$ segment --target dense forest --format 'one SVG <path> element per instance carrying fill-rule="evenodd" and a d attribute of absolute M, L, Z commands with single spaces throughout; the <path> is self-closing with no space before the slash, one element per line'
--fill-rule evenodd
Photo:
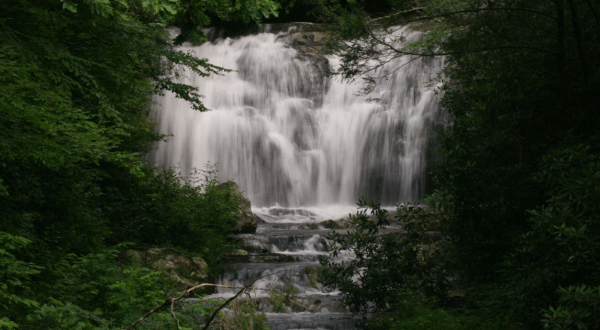
<path fill-rule="evenodd" d="M 591 0 L 284 0 L 0 0 L 0 329 L 122 329 L 181 289 L 181 284 L 125 257 L 127 249 L 169 248 L 206 261 L 209 275 L 235 247 L 227 236 L 234 232 L 240 201 L 232 185 L 219 185 L 215 171 L 181 174 L 175 169 L 162 170 L 143 162 L 153 143 L 169 138 L 156 133 L 150 114 L 152 96 L 172 92 L 201 112 L 206 110 L 196 89 L 178 80 L 185 68 L 204 76 L 229 72 L 177 48 L 183 41 L 202 42 L 204 27 L 240 28 L 251 24 L 301 20 L 327 23 L 330 34 L 329 50 L 342 58 L 340 70 L 332 73 L 348 80 L 371 72 L 397 56 L 444 57 L 447 65 L 439 77 L 441 102 L 450 119 L 440 139 L 440 160 L 432 174 L 434 190 L 421 205 L 400 204 L 395 220 L 404 223 L 405 233 L 401 238 L 377 234 L 378 227 L 388 225 L 391 217 L 375 203 L 361 202 L 375 216 L 376 222 L 365 211 L 353 217 L 357 228 L 347 236 L 334 236 L 333 254 L 346 246 L 361 252 L 354 263 L 339 265 L 323 260 L 322 281 L 340 290 L 354 312 L 380 312 L 366 327 L 374 329 L 600 329 L 600 318 L 596 311 L 600 301 L 600 186 L 600 4 Z M 166 308 L 136 326 L 140 328 L 163 329 L 197 327 L 194 316 L 207 311 L 198 308 L 176 313 L 182 324 Z M 396 30 L 403 25 L 426 32 L 421 40 L 407 46 Z M 172 40 L 165 26 L 178 26 L 182 33 Z M 433 227 L 437 239 L 424 237 Z M 377 84 L 380 77 L 371 77 L 366 83 Z M 351 281 L 359 273 L 361 282 Z"/>

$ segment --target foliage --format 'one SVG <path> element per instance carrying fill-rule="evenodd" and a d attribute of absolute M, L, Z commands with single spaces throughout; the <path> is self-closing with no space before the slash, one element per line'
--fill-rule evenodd
<path fill-rule="evenodd" d="M 31 290 L 29 282 L 32 276 L 38 274 L 40 271 L 38 266 L 17 259 L 11 252 L 25 247 L 32 242 L 22 237 L 12 235 L 4 232 L 0 232 L 0 309 L 5 313 L 12 310 L 19 310 L 22 308 L 35 308 L 39 307 L 39 303 L 35 300 L 27 298 L 27 295 L 31 294 Z M 0 319 L 0 329 L 5 327 L 9 329 L 14 329 L 18 325 L 5 316 Z"/>
<path fill-rule="evenodd" d="M 427 330 L 431 329 L 442 330 L 497 329 L 508 329 L 500 324 L 484 325 L 478 316 L 462 314 L 454 315 L 437 306 L 434 301 L 421 294 L 408 290 L 403 292 L 395 299 L 390 312 L 383 313 L 375 317 L 366 324 L 365 328 L 371 330 L 393 330 L 397 329 L 408 330 Z"/>
<path fill-rule="evenodd" d="M 240 208 L 240 201 L 235 193 L 235 188 L 225 185 L 219 185 L 215 171 L 210 169 L 185 176 L 178 174 L 172 168 L 156 173 L 148 172 L 144 178 L 140 179 L 131 176 L 119 177 L 115 176 L 111 178 L 111 184 L 107 189 L 107 193 L 103 198 L 103 204 L 108 206 L 102 216 L 110 220 L 112 236 L 110 240 L 116 242 L 129 241 L 148 246 L 176 246 L 199 254 L 212 266 L 216 266 L 219 257 L 232 251 L 233 245 L 227 240 L 227 236 L 232 233 Z"/>
<path fill-rule="evenodd" d="M 594 288 L 600 285 L 597 279 L 599 269 L 597 261 L 600 244 L 597 220 L 600 213 L 595 201 L 600 192 L 597 178 L 600 174 L 600 164 L 597 151 L 598 146 L 595 139 L 589 144 L 569 144 L 560 147 L 545 156 L 543 164 L 535 177 L 536 181 L 546 183 L 549 189 L 546 195 L 548 200 L 543 206 L 529 211 L 530 230 L 521 236 L 519 247 L 514 254 L 506 258 L 501 271 L 506 282 L 502 284 L 506 299 L 521 297 L 518 304 L 513 303 L 514 313 L 529 313 L 522 316 L 539 315 L 539 310 L 544 310 L 545 318 L 552 328 L 586 327 L 595 328 L 599 324 L 594 312 L 598 299 Z"/>
<path fill-rule="evenodd" d="M 10 320 L 19 319 L 24 322 L 23 318 L 42 304 L 40 308 L 28 317 L 27 322 L 50 324 L 55 324 L 56 328 L 87 327 L 89 322 L 107 324 L 125 324 L 137 318 L 141 312 L 163 301 L 174 286 L 160 274 L 138 266 L 118 265 L 119 254 L 124 245 L 109 249 L 98 246 L 91 252 L 79 256 L 73 253 L 62 255 L 55 250 L 44 251 L 29 248 L 20 254 L 23 258 L 35 258 L 37 265 L 19 260 L 9 251 L 25 246 L 30 240 L 4 233 L 0 275 L 3 283 L 0 292 L 13 316 Z M 228 241 L 227 235 L 232 232 L 240 205 L 238 194 L 234 194 L 233 187 L 219 185 L 214 176 L 209 176 L 209 181 L 195 186 L 170 170 L 157 174 L 148 169 L 144 177 L 126 176 L 130 181 L 119 181 L 119 190 L 107 184 L 109 194 L 99 196 L 100 205 L 111 205 L 99 217 L 112 234 L 106 236 L 107 241 L 121 242 L 128 239 L 142 246 L 170 245 L 180 247 L 205 257 L 211 268 L 217 270 L 219 259 L 233 250 L 233 244 Z M 39 259 L 43 255 L 50 256 L 49 260 Z M 52 246 L 50 241 L 44 246 Z M 83 239 L 96 238 L 88 236 Z"/>
<path fill-rule="evenodd" d="M 599 322 L 595 312 L 600 302 L 600 287 L 588 287 L 584 284 L 579 286 L 571 286 L 567 288 L 560 287 L 557 292 L 560 296 L 559 303 L 561 304 L 555 309 L 550 306 L 547 310 L 543 310 L 543 317 L 542 322 L 545 323 L 546 328 L 553 329 L 581 329 L 598 328 Z"/>
<path fill-rule="evenodd" d="M 334 231 L 327 237 L 332 243 L 328 245 L 332 257 L 319 259 L 321 264 L 320 276 L 323 284 L 340 290 L 346 304 L 352 311 L 365 313 L 374 310 L 383 310 L 389 308 L 401 293 L 418 288 L 430 294 L 445 298 L 447 282 L 442 270 L 438 269 L 434 258 L 439 252 L 435 245 L 433 238 L 425 234 L 430 225 L 425 218 L 425 210 L 414 204 L 400 205 L 396 217 L 404 232 L 385 233 L 385 228 L 391 224 L 390 217 L 387 210 L 381 208 L 378 203 L 362 200 L 357 204 L 364 209 L 349 218 L 355 227 L 343 235 Z M 351 253 L 352 260 L 337 262 L 331 259 Z M 420 283 L 416 284 L 414 278 L 419 278 Z M 369 209 L 373 219 L 368 216 Z M 426 249 L 424 244 L 431 244 Z"/>
<path fill-rule="evenodd" d="M 274 287 L 271 292 L 270 296 L 267 299 L 268 302 L 272 307 L 275 312 L 283 312 L 285 307 L 291 305 L 299 291 L 298 290 L 291 281 L 284 279 L 284 290 L 282 291 Z"/>
<path fill-rule="evenodd" d="M 249 297 L 239 298 L 230 303 L 227 307 L 230 311 L 227 313 L 221 313 L 215 323 L 220 329 L 227 330 L 269 330 L 266 315 L 263 313 L 258 313 L 258 304 Z"/>
<path fill-rule="evenodd" d="M 176 287 L 166 275 L 135 265 L 124 264 L 125 260 L 120 258 L 120 250 L 127 246 L 119 246 L 83 256 L 69 255 L 51 267 L 44 268 L 32 265 L 12 275 L 13 279 L 28 278 L 31 266 L 45 278 L 37 282 L 34 278 L 17 286 L 8 286 L 8 290 L 2 290 L 3 297 L 9 297 L 8 303 L 11 309 L 3 309 L 3 314 L 9 316 L 2 319 L 2 327 L 15 328 L 19 325 L 34 329 L 120 329 L 136 320 L 148 310 L 165 302 L 166 297 L 181 294 L 172 290 Z M 196 329 L 200 327 L 196 315 L 212 312 L 216 306 L 193 305 L 180 307 L 177 303 L 174 313 L 182 328 Z M 263 314 L 259 314 L 250 302 L 236 302 L 231 308 L 241 308 L 239 314 L 232 319 L 224 316 L 227 322 L 244 322 L 257 325 L 258 329 L 263 329 L 266 320 Z M 170 311 L 164 310 L 153 314 L 137 327 L 141 329 L 178 329 Z M 5 265 L 8 261 L 19 266 L 24 263 L 12 257 L 3 256 L 0 260 Z M 9 240 L 22 240 L 17 237 L 13 237 Z M 28 298 L 35 297 L 36 302 Z M 26 291 L 19 288 L 31 289 Z"/>
<path fill-rule="evenodd" d="M 99 317 L 101 312 L 97 311 L 90 312 L 70 303 L 64 304 L 58 301 L 57 301 L 50 305 L 45 304 L 36 310 L 34 314 L 28 316 L 27 321 L 35 325 L 38 324 L 43 324 L 44 329 L 54 330 L 63 329 L 90 330 L 95 329 L 107 329 L 108 321 Z"/>

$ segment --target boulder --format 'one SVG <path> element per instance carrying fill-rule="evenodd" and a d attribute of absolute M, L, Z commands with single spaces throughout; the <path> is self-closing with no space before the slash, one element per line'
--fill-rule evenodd
<path fill-rule="evenodd" d="M 217 189 L 221 189 L 230 188 L 232 192 L 234 200 L 238 202 L 240 207 L 238 213 L 236 215 L 237 221 L 235 229 L 235 232 L 239 234 L 248 234 L 255 233 L 257 225 L 260 221 L 259 217 L 252 213 L 251 208 L 251 203 L 249 199 L 245 198 L 239 190 L 239 186 L 235 182 L 231 181 L 227 181 L 216 186 Z"/>
<path fill-rule="evenodd" d="M 299 224 L 298 229 L 305 230 L 318 230 L 319 228 L 319 224 L 317 223 L 304 223 L 300 225 Z"/>
<path fill-rule="evenodd" d="M 341 221 L 327 220 L 320 223 L 318 224 L 321 226 L 327 229 L 343 229 L 348 228 L 348 227 L 347 223 Z"/>
<path fill-rule="evenodd" d="M 341 220 L 337 221 L 333 220 L 324 220 L 326 221 L 318 222 L 313 222 L 301 224 L 298 228 L 298 229 L 309 230 L 317 230 L 322 228 L 329 229 L 344 229 L 348 228 L 350 224 L 348 222 Z"/>

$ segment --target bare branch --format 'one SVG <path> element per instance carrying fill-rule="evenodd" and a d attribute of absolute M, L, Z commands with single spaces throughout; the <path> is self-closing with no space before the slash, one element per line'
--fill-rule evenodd
<path fill-rule="evenodd" d="M 375 22 L 389 18 L 412 12 L 422 10 L 420 9 L 425 9 L 428 7 L 417 7 L 408 10 L 400 11 L 381 17 L 378 17 L 374 19 L 371 19 L 369 23 L 374 22 Z"/>
<path fill-rule="evenodd" d="M 428 16 L 420 17 L 410 20 L 401 23 L 409 23 L 445 17 L 461 14 L 481 12 L 484 11 L 521 11 L 534 13 L 551 19 L 556 20 L 557 18 L 551 15 L 547 14 L 543 12 L 528 8 L 477 8 L 479 9 L 463 10 L 464 11 L 449 12 L 437 15 Z"/>
<path fill-rule="evenodd" d="M 216 316 L 219 311 L 226 306 L 232 301 L 236 299 L 238 296 L 244 292 L 245 292 L 246 288 L 244 288 L 241 290 L 235 295 L 226 301 L 218 308 L 215 311 L 207 321 L 203 330 L 207 330 L 210 325 Z M 255 282 L 251 283 L 254 284 L 254 283 Z"/>
<path fill-rule="evenodd" d="M 247 286 L 243 288 L 235 295 L 223 303 L 211 316 L 205 325 L 204 329 L 202 330 L 207 330 L 219 311 L 226 306 L 232 301 L 234 300 L 241 294 L 250 288 L 254 285 L 254 283 L 260 279 L 276 274 L 283 272 L 287 272 L 287 269 L 272 273 L 266 274 L 255 279 L 252 283 Z"/>
<path fill-rule="evenodd" d="M 437 53 L 433 52 L 429 53 L 419 53 L 404 51 L 403 49 L 399 49 L 395 47 L 391 44 L 382 39 L 380 39 L 369 29 L 369 35 L 379 43 L 400 54 L 407 55 L 411 55 L 429 57 L 443 56 L 454 55 L 459 55 L 463 54 L 481 52 L 502 49 L 530 49 L 548 53 L 549 53 L 554 55 L 558 53 L 555 51 L 528 45 L 502 45 L 473 49 L 469 49 L 462 51 L 455 52 Z"/>
<path fill-rule="evenodd" d="M 172 298 L 171 303 L 170 310 L 173 318 L 176 320 L 177 325 L 178 329 L 180 325 L 180 322 L 176 316 L 174 310 L 175 300 L 173 299 Z"/>
<path fill-rule="evenodd" d="M 164 303 L 155 307 L 151 310 L 139 318 L 123 330 L 131 330 L 138 324 L 151 315 L 166 306 L 170 304 L 170 309 L 172 316 L 176 321 L 179 327 L 180 322 L 175 315 L 174 308 L 175 303 L 179 301 L 188 295 L 193 291 L 198 289 L 202 287 L 211 286 L 215 287 L 234 288 L 242 288 L 234 297 L 229 299 L 220 307 L 213 314 L 207 323 L 204 329 L 208 329 L 208 327 L 218 312 L 228 304 L 242 293 L 247 290 L 271 290 L 273 289 L 255 288 L 252 287 L 256 281 L 265 277 L 277 274 L 283 272 L 287 272 L 288 268 L 274 273 L 269 273 L 255 279 L 250 285 L 243 287 L 227 286 L 208 283 L 203 283 L 188 289 L 182 292 L 178 297 L 174 298 L 170 297 L 166 299 Z"/>

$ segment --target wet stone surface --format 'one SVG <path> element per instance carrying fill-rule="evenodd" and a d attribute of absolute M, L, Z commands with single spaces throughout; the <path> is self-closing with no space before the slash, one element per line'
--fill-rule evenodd
<path fill-rule="evenodd" d="M 252 211 L 261 218 L 255 234 L 240 234 L 235 236 L 242 250 L 228 258 L 222 266 L 216 280 L 217 284 L 230 287 L 242 287 L 254 283 L 252 287 L 261 289 L 251 291 L 251 296 L 257 305 L 259 311 L 266 314 L 270 329 L 314 329 L 351 330 L 356 328 L 356 318 L 343 305 L 341 297 L 334 292 L 329 294 L 318 281 L 319 257 L 328 254 L 326 236 L 333 230 L 347 230 L 348 222 L 341 220 L 332 220 L 330 216 L 320 215 L 307 210 L 299 209 L 270 208 Z M 221 287 L 208 298 L 230 297 L 239 289 Z M 279 298 L 279 304 L 273 301 Z"/>

